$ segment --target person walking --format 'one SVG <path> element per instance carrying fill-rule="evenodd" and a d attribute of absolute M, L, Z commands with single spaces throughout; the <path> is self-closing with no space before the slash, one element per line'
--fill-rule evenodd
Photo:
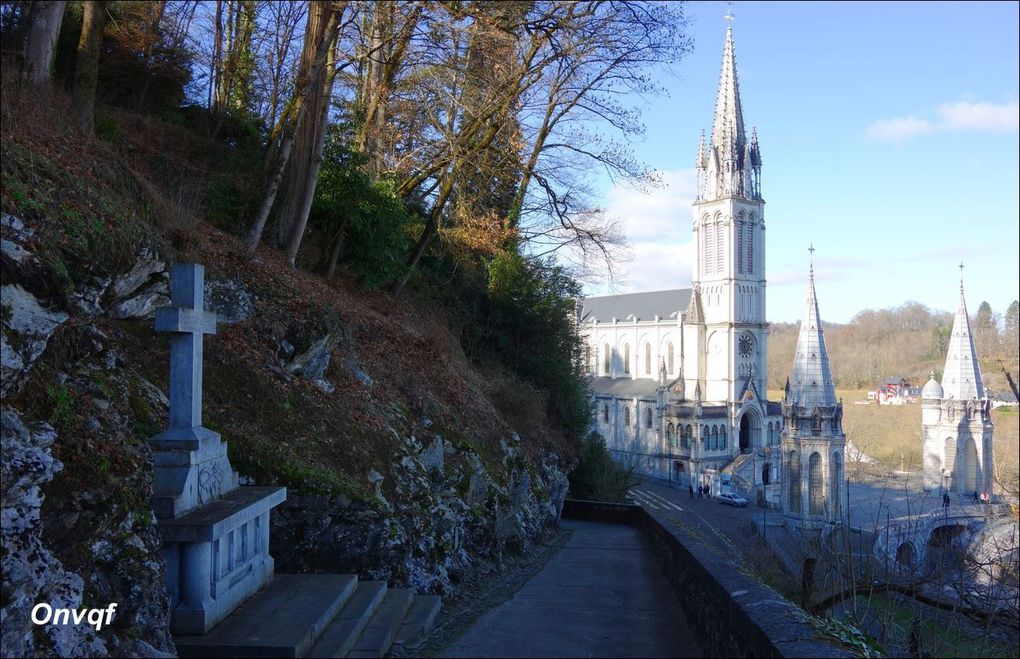
<path fill-rule="evenodd" d="M 950 504 L 950 497 L 947 491 L 943 495 L 943 506 L 944 508 L 948 508 Z"/>
<path fill-rule="evenodd" d="M 689 491 L 689 496 L 692 500 L 694 497 L 694 492 L 693 487 L 690 483 L 688 487 Z"/>

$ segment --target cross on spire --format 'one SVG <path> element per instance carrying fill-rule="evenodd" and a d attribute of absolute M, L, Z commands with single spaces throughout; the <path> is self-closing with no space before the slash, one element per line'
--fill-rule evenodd
<path fill-rule="evenodd" d="M 728 24 L 728 29 L 732 29 L 732 23 L 735 18 L 734 14 L 732 12 L 732 2 L 728 2 L 727 12 L 724 18 Z"/>
<path fill-rule="evenodd" d="M 198 264 L 180 263 L 174 265 L 171 274 L 171 306 L 157 309 L 155 316 L 155 331 L 171 332 L 170 345 L 169 430 L 186 430 L 202 426 L 202 391 L 203 335 L 216 333 L 216 313 L 204 311 L 204 267 Z"/>
<path fill-rule="evenodd" d="M 963 276 L 964 264 L 961 260 L 961 263 L 959 264 L 960 274 L 960 287 L 961 293 L 963 290 Z"/>
<path fill-rule="evenodd" d="M 809 244 L 809 277 L 813 279 L 813 254 L 815 250 L 813 246 L 813 242 Z"/>

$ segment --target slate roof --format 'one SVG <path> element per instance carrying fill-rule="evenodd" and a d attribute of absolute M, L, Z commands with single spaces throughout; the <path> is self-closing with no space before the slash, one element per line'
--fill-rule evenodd
<path fill-rule="evenodd" d="M 579 323 L 590 323 L 594 318 L 599 322 L 611 322 L 615 318 L 622 322 L 628 320 L 628 316 L 633 315 L 640 321 L 654 321 L 656 314 L 662 319 L 677 319 L 677 315 L 687 309 L 691 298 L 691 288 L 584 298 L 582 302 L 582 307 L 579 319 Z"/>
<path fill-rule="evenodd" d="M 649 378 L 641 378 L 637 379 L 623 378 L 597 377 L 590 380 L 590 388 L 595 394 L 622 396 L 655 396 L 659 381 Z"/>

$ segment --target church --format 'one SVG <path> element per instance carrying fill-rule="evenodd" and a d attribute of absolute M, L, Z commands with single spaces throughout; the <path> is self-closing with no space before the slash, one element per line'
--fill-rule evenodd
<path fill-rule="evenodd" d="M 581 301 L 576 315 L 595 404 L 595 428 L 621 463 L 635 467 L 637 473 L 671 482 L 681 487 L 709 485 L 715 494 L 729 481 L 748 491 L 763 483 L 768 501 L 778 503 L 779 449 L 783 418 L 782 403 L 766 400 L 767 347 L 764 202 L 760 186 L 762 161 L 756 132 L 747 135 L 742 114 L 731 24 L 727 30 L 710 144 L 702 137 L 696 157 L 698 187 L 692 226 L 696 255 L 691 288 L 587 298 Z"/>

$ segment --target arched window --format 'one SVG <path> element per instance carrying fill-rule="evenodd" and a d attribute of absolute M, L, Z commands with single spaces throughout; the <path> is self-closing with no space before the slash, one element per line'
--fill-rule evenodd
<path fill-rule="evenodd" d="M 604 345 L 603 363 L 603 367 L 604 375 L 611 375 L 611 351 L 608 343 Z"/>
<path fill-rule="evenodd" d="M 822 457 L 816 452 L 811 454 L 809 461 L 809 513 L 812 515 L 823 515 L 825 512 L 825 502 Z"/>
<path fill-rule="evenodd" d="M 726 426 L 724 425 L 720 427 L 720 448 L 724 451 L 727 447 L 727 441 Z"/>
<path fill-rule="evenodd" d="M 609 411 L 608 404 L 604 404 L 602 411 L 603 423 L 608 424 L 609 422 Z"/>
<path fill-rule="evenodd" d="M 674 350 L 673 345 L 671 342 L 667 344 L 667 369 L 670 374 L 675 373 L 674 362 Z"/>
<path fill-rule="evenodd" d="M 726 267 L 725 258 L 727 242 L 724 228 L 720 222 L 716 223 L 716 259 L 716 272 L 724 272 Z M 717 295 L 717 305 L 719 301 Z"/>
<path fill-rule="evenodd" d="M 645 371 L 646 375 L 652 375 L 652 358 L 651 347 L 650 343 L 645 343 Z"/>
<path fill-rule="evenodd" d="M 736 262 L 737 274 L 744 274 L 744 258 L 743 254 L 744 250 L 744 233 L 743 229 L 744 225 L 743 221 L 737 222 L 735 227 L 736 239 L 736 255 L 737 259 Z"/>
<path fill-rule="evenodd" d="M 624 406 L 624 426 L 629 428 L 630 424 L 630 411 L 629 406 Z"/>
<path fill-rule="evenodd" d="M 715 261 L 715 244 L 716 240 L 715 231 L 716 227 L 713 225 L 704 226 L 704 241 L 705 239 L 704 251 L 705 259 L 704 257 L 705 272 L 709 274 L 714 273 L 716 268 Z"/>
<path fill-rule="evenodd" d="M 752 226 L 750 223 L 744 225 L 746 234 L 745 241 L 746 251 L 745 272 L 748 274 L 753 274 L 753 242 L 754 242 Z"/>
<path fill-rule="evenodd" d="M 711 432 L 711 448 L 716 451 L 719 447 L 719 434 L 717 426 L 713 426 Z"/>
<path fill-rule="evenodd" d="M 820 414 L 816 411 L 812 419 L 812 428 L 815 433 L 819 433 L 821 430 L 821 419 Z"/>
<path fill-rule="evenodd" d="M 684 435 L 684 448 L 690 448 L 691 443 L 693 440 L 693 430 L 692 426 L 688 424 L 686 427 L 686 431 Z"/>
<path fill-rule="evenodd" d="M 801 477 L 800 458 L 796 451 L 791 451 L 788 458 L 788 465 L 787 472 L 789 480 L 789 493 L 790 511 L 799 516 L 801 513 Z"/>
<path fill-rule="evenodd" d="M 630 374 L 630 349 L 629 344 L 625 344 L 623 352 L 623 370 L 624 374 Z"/>
<path fill-rule="evenodd" d="M 710 432 L 707 426 L 702 426 L 701 431 L 701 444 L 702 450 L 709 450 Z"/>
<path fill-rule="evenodd" d="M 770 422 L 767 427 L 767 440 L 769 445 L 772 445 L 773 441 L 773 424 Z"/>
<path fill-rule="evenodd" d="M 653 428 L 653 413 L 650 407 L 646 411 L 646 428 Z"/>

